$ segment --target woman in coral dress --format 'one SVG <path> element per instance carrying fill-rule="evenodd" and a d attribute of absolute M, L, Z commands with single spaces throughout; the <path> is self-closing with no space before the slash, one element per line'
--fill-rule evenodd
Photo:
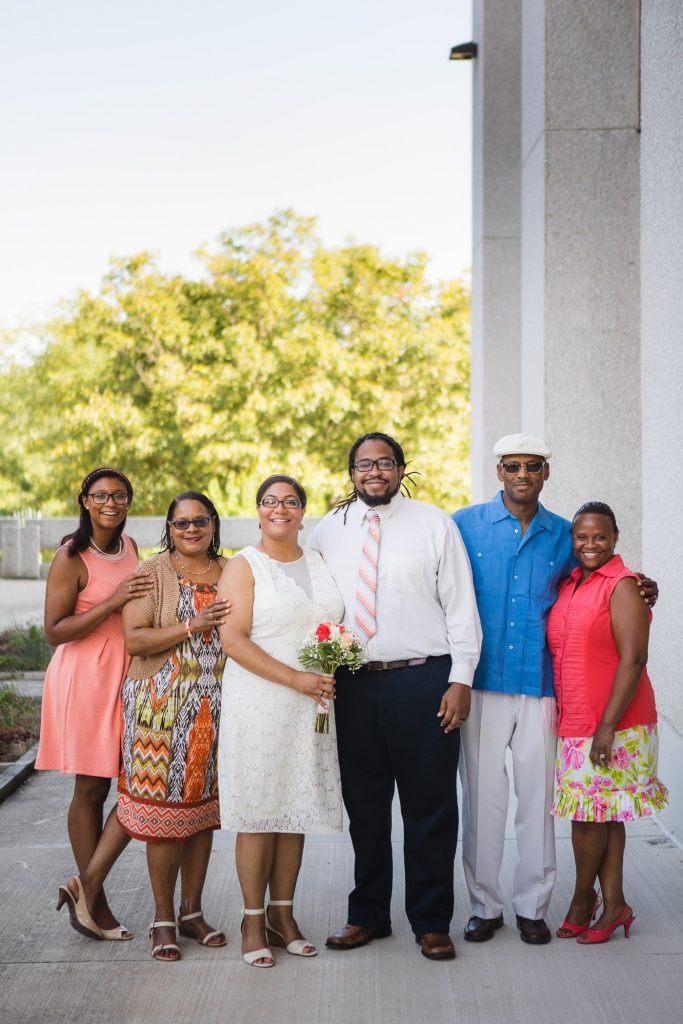
<path fill-rule="evenodd" d="M 136 545 L 123 531 L 134 491 L 128 479 L 118 470 L 100 466 L 85 477 L 78 496 L 80 515 L 78 530 L 64 538 L 50 569 L 46 587 L 45 630 L 49 642 L 57 648 L 47 670 L 43 691 L 41 733 L 36 768 L 75 775 L 75 788 L 68 815 L 68 834 L 79 871 L 85 870 L 103 835 L 103 808 L 113 777 L 118 775 L 120 752 L 120 688 L 129 659 L 124 646 L 121 609 L 129 601 L 149 589 L 149 580 L 137 573 L 138 562 Z M 125 939 L 133 936 L 114 919 L 102 890 L 93 897 L 93 926 L 83 929 L 76 914 L 79 893 L 76 879 L 60 889 L 59 907 L 67 902 L 73 926 L 94 938 Z M 117 828 L 113 811 L 106 828 L 114 844 L 111 863 L 126 845 L 127 837 Z"/>
<path fill-rule="evenodd" d="M 657 716 L 653 691 L 646 669 L 650 613 L 640 597 L 637 577 L 615 553 L 618 531 L 613 510 L 602 502 L 588 502 L 577 511 L 572 523 L 573 550 L 579 564 L 559 590 L 558 598 L 548 617 L 547 631 L 558 703 L 558 750 L 553 815 L 571 820 L 576 873 L 575 891 L 566 918 L 556 933 L 559 938 L 575 938 L 581 944 L 603 943 L 622 925 L 627 938 L 635 915 L 625 899 L 623 888 L 623 861 L 625 845 L 625 822 L 651 814 L 666 805 L 667 792 L 657 776 Z M 600 918 L 593 924 L 600 902 L 595 883 L 599 880 L 604 907 Z"/>
<path fill-rule="evenodd" d="M 216 765 L 224 656 L 217 631 L 228 610 L 228 602 L 216 599 L 217 583 L 226 560 L 220 556 L 220 524 L 215 507 L 204 494 L 187 490 L 171 501 L 160 554 L 142 566 L 154 581 L 153 591 L 128 605 L 123 616 L 127 649 L 133 656 L 122 691 L 122 759 L 117 814 L 120 825 L 131 836 L 145 841 L 156 914 L 149 931 L 153 958 L 170 963 L 181 958 L 175 930 L 209 948 L 225 946 L 225 935 L 208 925 L 202 913 L 202 891 L 211 851 L 213 830 L 220 827 Z M 174 895 L 178 873 L 181 879 L 180 906 L 176 922 Z"/>

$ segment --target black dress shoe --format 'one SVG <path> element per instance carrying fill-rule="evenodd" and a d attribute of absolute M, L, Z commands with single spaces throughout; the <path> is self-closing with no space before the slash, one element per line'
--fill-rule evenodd
<path fill-rule="evenodd" d="M 465 940 L 475 942 L 484 942 L 493 938 L 496 930 L 502 927 L 504 922 L 502 913 L 495 918 L 487 919 L 476 916 L 472 916 L 469 920 L 464 930 L 464 936 Z"/>
<path fill-rule="evenodd" d="M 358 948 L 366 945 L 373 939 L 383 938 L 391 935 L 391 926 L 375 929 L 357 925 L 346 924 L 338 931 L 326 939 L 326 946 L 331 949 L 346 950 Z"/>
<path fill-rule="evenodd" d="M 551 933 L 543 919 L 529 919 L 516 914 L 517 927 L 520 931 L 522 941 L 531 944 L 545 944 L 551 941 Z"/>

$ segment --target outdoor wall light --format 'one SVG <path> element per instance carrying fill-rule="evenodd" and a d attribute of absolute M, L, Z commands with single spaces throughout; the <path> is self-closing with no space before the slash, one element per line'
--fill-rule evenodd
<path fill-rule="evenodd" d="M 473 41 L 460 44 L 451 48 L 449 60 L 471 60 L 476 58 L 478 50 L 477 43 Z"/>

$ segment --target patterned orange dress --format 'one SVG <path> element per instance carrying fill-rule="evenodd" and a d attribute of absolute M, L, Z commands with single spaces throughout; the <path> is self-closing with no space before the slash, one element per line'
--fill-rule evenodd
<path fill-rule="evenodd" d="M 122 690 L 122 755 L 117 812 L 119 823 L 130 836 L 146 841 L 183 841 L 199 832 L 220 827 L 217 785 L 217 750 L 221 700 L 221 684 L 225 661 L 216 629 L 194 635 L 175 647 L 159 671 L 147 679 L 126 678 Z M 178 622 L 193 617 L 207 604 L 215 600 L 217 585 L 196 583 L 181 577 L 178 611 Z"/>

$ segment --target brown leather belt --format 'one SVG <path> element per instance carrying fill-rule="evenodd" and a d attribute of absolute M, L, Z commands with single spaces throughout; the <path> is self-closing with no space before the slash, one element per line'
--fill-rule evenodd
<path fill-rule="evenodd" d="M 433 659 L 430 657 L 417 658 L 404 660 L 398 660 L 386 662 L 382 661 L 372 661 L 368 662 L 362 667 L 371 671 L 380 671 L 404 668 L 422 665 Z"/>

